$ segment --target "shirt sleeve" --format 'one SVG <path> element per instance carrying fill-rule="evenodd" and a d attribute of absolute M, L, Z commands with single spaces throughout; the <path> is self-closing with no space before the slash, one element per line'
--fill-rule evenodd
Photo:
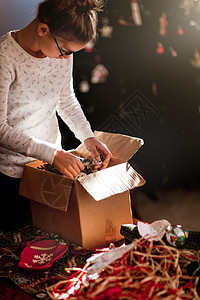
<path fill-rule="evenodd" d="M 12 65 L 7 57 L 3 55 L 0 55 L 0 146 L 6 149 L 8 149 L 21 154 L 25 156 L 34 158 L 46 161 L 52 164 L 57 148 L 57 146 L 53 144 L 39 139 L 33 136 L 29 136 L 23 131 L 16 129 L 13 122 L 11 126 L 7 116 L 8 107 L 8 97 L 10 85 L 16 80 L 15 75 L 15 71 Z"/>
<path fill-rule="evenodd" d="M 73 85 L 73 78 L 72 74 L 73 62 L 73 57 L 71 54 L 69 65 L 70 71 L 69 69 L 70 74 L 69 79 L 65 82 L 60 95 L 60 99 L 58 105 L 57 111 L 59 115 L 63 120 L 69 127 L 71 131 L 76 135 L 74 136 L 82 142 L 86 139 L 90 137 L 94 137 L 91 127 L 88 121 L 85 116 L 80 104 L 77 99 L 74 92 Z"/>

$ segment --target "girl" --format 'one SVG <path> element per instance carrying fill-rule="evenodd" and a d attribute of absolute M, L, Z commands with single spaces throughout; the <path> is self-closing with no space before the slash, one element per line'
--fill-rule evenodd
<path fill-rule="evenodd" d="M 104 158 L 101 168 L 106 168 L 112 155 L 106 146 L 96 139 L 86 118 L 74 94 L 72 78 L 73 53 L 83 49 L 89 41 L 94 40 L 96 36 L 97 12 L 102 8 L 101 0 L 46 0 L 39 5 L 36 18 L 26 27 L 18 31 L 12 31 L 3 36 L 0 41 L 0 173 L 1 203 L 0 228 L 6 231 L 25 225 L 31 222 L 29 202 L 18 195 L 20 179 L 25 164 L 35 159 L 43 160 L 51 164 L 64 175 L 73 179 L 84 169 L 83 164 L 73 155 L 63 150 L 57 142 L 58 134 L 58 126 L 56 111 L 78 138 L 94 156 L 96 160 L 100 160 L 100 153 Z"/>

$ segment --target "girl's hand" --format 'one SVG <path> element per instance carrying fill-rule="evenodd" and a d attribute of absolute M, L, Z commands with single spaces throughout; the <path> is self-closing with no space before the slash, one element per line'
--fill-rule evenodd
<path fill-rule="evenodd" d="M 98 168 L 105 169 L 108 165 L 110 161 L 112 155 L 110 151 L 107 147 L 106 145 L 101 142 L 96 138 L 94 137 L 93 137 L 86 139 L 84 142 L 84 144 L 88 151 L 89 151 L 93 154 L 95 159 L 97 162 L 101 161 L 100 155 L 102 155 L 104 159 L 103 162 L 99 165 L 97 164 L 96 168 Z"/>
<path fill-rule="evenodd" d="M 75 180 L 75 179 L 80 172 L 85 168 L 81 161 L 74 155 L 65 151 L 66 150 L 57 150 L 52 164 L 57 170 L 67 177 Z"/>

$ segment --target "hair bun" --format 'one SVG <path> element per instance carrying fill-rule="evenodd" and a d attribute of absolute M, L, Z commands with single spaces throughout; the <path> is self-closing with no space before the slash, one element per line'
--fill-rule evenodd
<path fill-rule="evenodd" d="M 100 0 L 76 0 L 78 1 L 73 1 L 77 3 L 76 4 L 74 3 L 76 7 L 76 12 L 78 15 L 85 14 L 86 14 L 92 11 L 99 11 L 101 10 L 103 6 L 103 2 Z"/>
<path fill-rule="evenodd" d="M 101 11 L 103 7 L 103 2 L 106 0 L 44 0 L 39 4 L 38 9 L 37 18 L 42 22 L 48 24 L 50 31 L 53 35 L 58 36 L 64 40 L 68 40 L 69 39 L 83 43 L 85 43 L 96 39 L 97 33 L 97 26 L 98 16 L 97 12 Z"/>

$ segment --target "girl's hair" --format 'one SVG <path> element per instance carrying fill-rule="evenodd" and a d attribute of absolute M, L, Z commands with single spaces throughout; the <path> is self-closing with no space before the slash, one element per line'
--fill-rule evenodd
<path fill-rule="evenodd" d="M 52 34 L 64 40 L 79 41 L 77 42 L 85 43 L 90 41 L 95 40 L 96 36 L 97 18 L 97 12 L 101 10 L 103 6 L 103 0 L 46 0 L 39 4 L 37 16 L 40 22 L 46 23 L 49 27 Z"/>

